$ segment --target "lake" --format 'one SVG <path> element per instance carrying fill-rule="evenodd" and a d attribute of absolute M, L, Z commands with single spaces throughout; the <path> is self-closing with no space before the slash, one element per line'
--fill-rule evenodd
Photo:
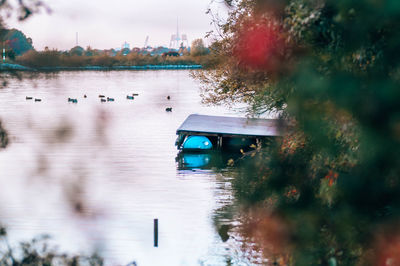
<path fill-rule="evenodd" d="M 210 158 L 195 158 L 193 167 L 182 168 L 177 160 L 178 152 L 175 146 L 176 130 L 190 113 L 214 115 L 245 116 L 232 109 L 201 105 L 199 83 L 191 79 L 187 70 L 153 71 L 78 71 L 34 74 L 24 73 L 22 80 L 10 77 L 6 88 L 0 90 L 0 118 L 10 135 L 11 143 L 5 150 L 0 150 L 0 222 L 8 227 L 10 243 L 15 246 L 19 241 L 26 241 L 42 234 L 48 234 L 52 237 L 50 243 L 57 245 L 59 250 L 71 253 L 89 254 L 96 251 L 104 257 L 107 265 L 125 265 L 133 261 L 140 265 L 243 265 L 262 263 L 258 252 L 244 248 L 242 237 L 232 233 L 228 240 L 221 238 L 220 226 L 227 223 L 233 227 L 240 222 L 223 214 L 224 207 L 234 204 L 230 177 L 225 167 L 206 166 Z M 159 247 L 153 247 L 153 221 L 156 217 L 159 221 Z M 100 103 L 99 94 L 115 98 L 114 102 Z M 78 104 L 68 103 L 67 97 L 78 98 Z M 126 96 L 134 93 L 140 94 L 133 100 L 127 100 Z M 41 102 L 26 100 L 26 96 L 41 98 Z M 165 112 L 166 107 L 172 107 L 172 112 Z"/>

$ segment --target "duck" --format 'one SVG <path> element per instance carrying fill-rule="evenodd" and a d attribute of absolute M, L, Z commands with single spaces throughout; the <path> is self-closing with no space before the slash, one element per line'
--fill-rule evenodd
<path fill-rule="evenodd" d="M 88 95 L 84 94 L 84 98 L 87 98 L 87 96 Z"/>
<path fill-rule="evenodd" d="M 106 99 L 101 98 L 100 101 L 102 102 L 106 102 Z"/>
<path fill-rule="evenodd" d="M 41 99 L 35 98 L 35 102 L 41 102 Z"/>
<path fill-rule="evenodd" d="M 104 98 L 106 96 L 102 95 L 97 96 L 100 98 Z"/>
<path fill-rule="evenodd" d="M 26 96 L 26 100 L 32 100 L 34 98 L 32 97 Z"/>
<path fill-rule="evenodd" d="M 170 96 L 168 94 L 167 99 L 168 100 L 170 100 Z"/>
<path fill-rule="evenodd" d="M 107 97 L 107 101 L 114 101 L 114 98 L 111 98 Z"/>
<path fill-rule="evenodd" d="M 172 112 L 172 107 L 168 107 L 164 110 L 167 112 Z"/>
<path fill-rule="evenodd" d="M 137 93 L 132 93 L 132 96 L 139 96 L 139 94 Z"/>
<path fill-rule="evenodd" d="M 127 99 L 132 100 L 134 99 L 134 96 L 127 95 Z"/>

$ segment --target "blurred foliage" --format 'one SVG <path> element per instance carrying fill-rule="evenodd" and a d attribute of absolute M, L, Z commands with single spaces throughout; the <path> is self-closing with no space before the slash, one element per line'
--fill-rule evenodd
<path fill-rule="evenodd" d="M 15 1 L 11 0 L 0 0 L 0 9 L 2 21 L 1 23 L 2 27 L 0 28 L 4 28 L 3 17 L 8 18 L 14 15 L 17 15 L 18 20 L 22 21 L 27 19 L 33 15 L 33 14 L 38 13 L 43 10 L 45 10 L 49 13 L 51 12 L 50 8 L 41 0 L 19 0 Z"/>
<path fill-rule="evenodd" d="M 22 242 L 18 247 L 11 246 L 8 240 L 6 228 L 0 225 L 0 265 L 4 266 L 35 265 L 89 265 L 94 266 L 99 265 L 103 265 L 103 259 L 96 254 L 89 257 L 80 255 L 76 255 L 72 256 L 58 252 L 56 248 L 52 247 L 48 244 L 49 236 L 42 236 L 31 240 L 27 242 Z M 26 39 L 22 32 L 15 30 L 7 30 L 3 21 L 3 16 L 9 17 L 13 14 L 17 15 L 19 20 L 25 20 L 33 14 L 43 9 L 50 10 L 39 0 L 28 0 L 30 1 L 20 0 L 16 1 L 0 0 L 0 36 L 2 36 L 5 47 L 11 47 L 15 50 L 7 54 L 12 59 L 19 54 L 32 49 L 32 47 L 29 39 Z M 9 142 L 7 131 L 3 127 L 0 119 L 0 149 L 6 147 Z M 7 78 L 11 77 L 21 78 L 18 73 L 8 71 L 8 75 L 0 75 L 1 83 L 0 88 L 7 85 Z"/>
<path fill-rule="evenodd" d="M 0 148 L 5 148 L 8 144 L 8 137 L 7 132 L 2 126 L 2 124 L 0 120 Z"/>
<path fill-rule="evenodd" d="M 241 161 L 233 182 L 236 198 L 249 208 L 249 223 L 243 225 L 243 234 L 251 237 L 261 243 L 266 256 L 279 257 L 280 264 L 301 265 L 400 265 L 399 251 L 400 235 L 398 227 L 400 215 L 400 97 L 399 83 L 400 79 L 399 53 L 400 41 L 400 1 L 341 0 L 239 0 L 229 1 L 230 15 L 224 23 L 219 23 L 221 34 L 212 45 L 212 53 L 219 58 L 213 70 L 196 72 L 195 76 L 203 83 L 204 102 L 215 104 L 248 103 L 248 114 L 255 115 L 267 112 L 278 112 L 291 129 L 274 144 Z"/>
<path fill-rule="evenodd" d="M 53 247 L 49 246 L 48 242 L 49 238 L 48 236 L 43 236 L 33 239 L 29 242 L 24 242 L 20 243 L 19 247 L 11 247 L 8 241 L 6 229 L 4 227 L 0 227 L 0 265 L 8 266 L 31 265 L 73 265 L 77 266 L 82 265 L 98 266 L 103 265 L 103 259 L 94 253 L 91 257 L 81 256 L 70 256 L 60 253 Z"/>

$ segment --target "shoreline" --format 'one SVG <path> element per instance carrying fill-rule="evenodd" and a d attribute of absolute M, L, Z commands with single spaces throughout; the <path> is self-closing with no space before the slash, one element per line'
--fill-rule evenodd
<path fill-rule="evenodd" d="M 181 70 L 192 69 L 201 69 L 204 67 L 201 65 L 154 65 L 132 66 L 113 66 L 109 67 L 97 66 L 70 67 L 59 66 L 57 67 L 48 67 L 32 68 L 24 66 L 17 64 L 4 63 L 0 65 L 0 71 L 17 71 L 40 72 L 62 71 L 66 71 L 95 70 L 99 71 L 122 70 L 178 70 L 183 69 Z"/>

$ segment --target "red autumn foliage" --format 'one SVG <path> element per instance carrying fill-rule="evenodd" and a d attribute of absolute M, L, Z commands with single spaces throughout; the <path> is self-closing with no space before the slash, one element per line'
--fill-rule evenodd
<path fill-rule="evenodd" d="M 286 197 L 290 198 L 294 198 L 298 196 L 299 195 L 299 191 L 298 193 L 297 189 L 291 189 L 285 193 Z"/>
<path fill-rule="evenodd" d="M 329 170 L 328 174 L 325 177 L 325 179 L 329 180 L 329 186 L 332 186 L 335 181 L 336 181 L 338 177 L 338 173 L 333 171 L 334 170 Z"/>
<path fill-rule="evenodd" d="M 280 153 L 283 155 L 292 155 L 299 149 L 304 148 L 306 143 L 305 136 L 300 133 L 292 133 L 294 134 L 289 134 L 284 136 L 282 140 L 282 144 L 281 146 Z"/>
<path fill-rule="evenodd" d="M 245 26 L 243 30 L 238 33 L 237 40 L 234 51 L 234 55 L 243 66 L 255 69 L 261 69 L 269 71 L 275 71 L 279 68 L 278 63 L 279 65 L 284 46 L 284 42 L 281 36 L 279 28 L 271 23 L 269 24 L 265 23 L 265 21 L 256 21 Z"/>

